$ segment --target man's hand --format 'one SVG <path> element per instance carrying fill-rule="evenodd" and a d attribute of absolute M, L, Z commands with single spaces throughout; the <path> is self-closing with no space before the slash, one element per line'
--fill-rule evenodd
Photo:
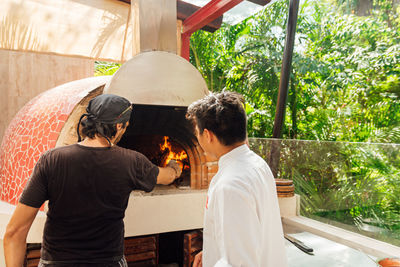
<path fill-rule="evenodd" d="M 167 165 L 166 167 L 159 167 L 159 173 L 157 179 L 157 184 L 169 185 L 170 184 L 177 178 L 181 175 L 182 171 L 179 165 L 175 160 L 171 160 Z"/>
<path fill-rule="evenodd" d="M 196 255 L 193 263 L 193 267 L 202 267 L 202 256 L 203 252 L 202 251 L 200 252 Z"/>
<path fill-rule="evenodd" d="M 180 177 L 180 176 L 182 172 L 182 170 L 178 163 L 174 160 L 170 160 L 167 165 L 167 167 L 170 167 L 174 169 L 176 173 L 176 178 Z"/>

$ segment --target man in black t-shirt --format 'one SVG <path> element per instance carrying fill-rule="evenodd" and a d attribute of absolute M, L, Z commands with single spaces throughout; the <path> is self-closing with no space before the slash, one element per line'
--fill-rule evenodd
<path fill-rule="evenodd" d="M 39 209 L 45 201 L 49 199 L 47 217 L 44 229 L 40 266 L 127 266 L 123 254 L 124 226 L 123 220 L 131 191 L 136 190 L 152 191 L 156 183 L 169 184 L 182 174 L 179 165 L 171 161 L 168 167 L 163 168 L 155 166 L 143 155 L 135 151 L 119 147 L 115 145 L 123 135 L 129 123 L 132 107 L 129 101 L 121 97 L 113 95 L 101 95 L 88 102 L 87 113 L 82 115 L 78 124 L 79 143 L 72 145 L 53 149 L 46 152 L 39 159 L 9 223 L 4 238 L 4 248 L 7 266 L 22 266 L 26 249 L 26 237 Z M 84 140 L 80 140 L 79 126 L 81 126 Z"/>

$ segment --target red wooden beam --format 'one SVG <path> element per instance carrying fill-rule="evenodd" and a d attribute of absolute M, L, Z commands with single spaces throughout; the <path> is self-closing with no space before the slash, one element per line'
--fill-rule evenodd
<path fill-rule="evenodd" d="M 244 0 L 212 0 L 204 6 L 189 17 L 183 21 L 183 34 L 190 34 L 200 29 L 222 15 L 229 10 L 234 7 L 238 4 Z"/>
<path fill-rule="evenodd" d="M 222 15 L 226 12 L 234 7 L 238 4 L 244 0 L 211 0 L 211 1 L 193 14 L 183 21 L 182 29 L 181 41 L 182 39 L 181 56 L 189 61 L 190 51 L 190 37 L 192 33 L 202 28 Z"/>
<path fill-rule="evenodd" d="M 190 57 L 190 38 L 191 34 L 182 34 L 181 37 L 181 45 L 182 43 L 181 50 L 181 57 L 182 57 L 189 61 Z"/>
<path fill-rule="evenodd" d="M 181 0 L 177 0 L 177 19 L 181 20 L 183 21 L 189 17 L 201 8 L 201 7 L 196 6 Z M 222 23 L 222 15 L 215 20 L 209 23 L 201 29 L 206 31 L 213 32 L 214 32 L 220 28 Z"/>

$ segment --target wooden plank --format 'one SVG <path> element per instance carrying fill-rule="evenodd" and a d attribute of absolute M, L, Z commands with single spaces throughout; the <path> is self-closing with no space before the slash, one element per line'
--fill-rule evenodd
<path fill-rule="evenodd" d="M 284 179 L 275 179 L 276 186 L 286 186 L 293 185 L 293 181 L 292 180 Z"/>
<path fill-rule="evenodd" d="M 143 244 L 139 244 L 127 246 L 125 246 L 125 252 L 124 250 L 125 255 L 140 253 L 145 252 L 152 251 L 156 251 L 157 247 L 155 243 L 145 243 Z"/>
<path fill-rule="evenodd" d="M 132 262 L 128 263 L 128 267 L 153 267 L 157 266 L 157 264 L 155 260 L 153 259 L 149 260 L 148 260 L 136 262 Z"/>
<path fill-rule="evenodd" d="M 148 237 L 142 237 L 126 238 L 124 242 L 125 250 L 125 255 L 135 254 L 153 251 L 157 252 L 157 240 L 156 236 L 150 236 Z"/>
<path fill-rule="evenodd" d="M 184 237 L 184 249 L 183 247 L 184 259 L 183 266 L 186 267 L 191 267 L 194 260 L 194 258 L 197 254 L 198 252 L 202 250 L 203 239 L 202 238 L 202 233 L 200 230 L 196 230 L 185 234 Z"/>
<path fill-rule="evenodd" d="M 177 3 L 177 19 L 184 21 L 185 19 L 189 17 L 193 14 L 198 10 L 201 8 L 197 6 L 183 1 L 178 0 Z M 200 29 L 205 30 L 210 32 L 214 32 L 220 28 L 222 24 L 223 16 L 221 16 L 210 22 Z"/>
<path fill-rule="evenodd" d="M 149 242 L 154 243 L 157 241 L 157 237 L 155 236 L 148 236 L 146 237 L 129 237 L 125 238 L 124 243 L 125 244 L 127 245 L 132 244 L 137 244 Z"/>
<path fill-rule="evenodd" d="M 40 253 L 40 249 L 34 249 L 36 250 L 32 250 L 28 251 L 26 257 L 27 259 L 31 259 L 40 258 L 41 254 Z"/>
<path fill-rule="evenodd" d="M 286 193 L 290 192 L 294 192 L 295 187 L 293 186 L 295 185 L 285 186 L 278 186 L 280 185 L 276 186 L 277 192 Z"/>
<path fill-rule="evenodd" d="M 27 260 L 27 265 L 25 266 L 30 267 L 37 267 L 39 263 L 40 259 L 39 258 L 37 259 L 33 259 Z"/>
<path fill-rule="evenodd" d="M 154 251 L 150 251 L 152 252 L 147 252 L 139 253 L 135 254 L 125 255 L 127 262 L 133 262 L 146 260 L 151 259 L 156 259 L 156 252 Z"/>
<path fill-rule="evenodd" d="M 124 243 L 125 247 L 138 246 L 143 245 L 147 245 L 154 244 L 157 242 L 154 240 L 149 239 L 147 240 L 139 240 L 141 241 L 132 240 L 127 242 L 126 240 Z"/>
<path fill-rule="evenodd" d="M 209 2 L 204 6 L 196 12 L 183 21 L 183 34 L 187 34 L 189 35 L 196 31 L 200 29 L 209 23 L 213 21 L 243 1 L 244 0 L 215 0 Z"/>
<path fill-rule="evenodd" d="M 125 247 L 125 251 L 124 252 L 126 255 L 131 254 L 141 253 L 143 252 L 156 251 L 157 247 L 156 244 L 144 244 L 146 245 L 141 245 L 131 246 Z"/>

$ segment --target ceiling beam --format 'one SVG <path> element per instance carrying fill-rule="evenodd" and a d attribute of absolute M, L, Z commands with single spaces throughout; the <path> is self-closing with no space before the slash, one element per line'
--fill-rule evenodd
<path fill-rule="evenodd" d="M 183 23 L 183 30 L 182 34 L 190 34 L 200 29 L 222 15 L 229 10 L 234 7 L 238 4 L 244 0 L 212 0 L 196 12 L 186 19 Z"/>
<path fill-rule="evenodd" d="M 199 10 L 201 7 L 191 4 L 181 0 L 177 0 L 177 19 L 183 21 Z M 217 30 L 221 27 L 223 17 L 219 15 L 215 20 L 211 21 L 201 28 L 203 30 L 211 32 L 215 32 Z M 131 4 L 131 0 L 117 0 L 126 3 Z M 253 0 L 256 1 L 265 1 L 263 0 Z"/>
<path fill-rule="evenodd" d="M 178 0 L 177 3 L 177 19 L 184 21 L 185 20 L 200 9 L 201 8 L 197 6 L 180 0 Z M 212 32 L 214 32 L 220 28 L 222 23 L 223 16 L 219 16 L 214 20 L 209 23 L 200 29 L 207 31 Z"/>

